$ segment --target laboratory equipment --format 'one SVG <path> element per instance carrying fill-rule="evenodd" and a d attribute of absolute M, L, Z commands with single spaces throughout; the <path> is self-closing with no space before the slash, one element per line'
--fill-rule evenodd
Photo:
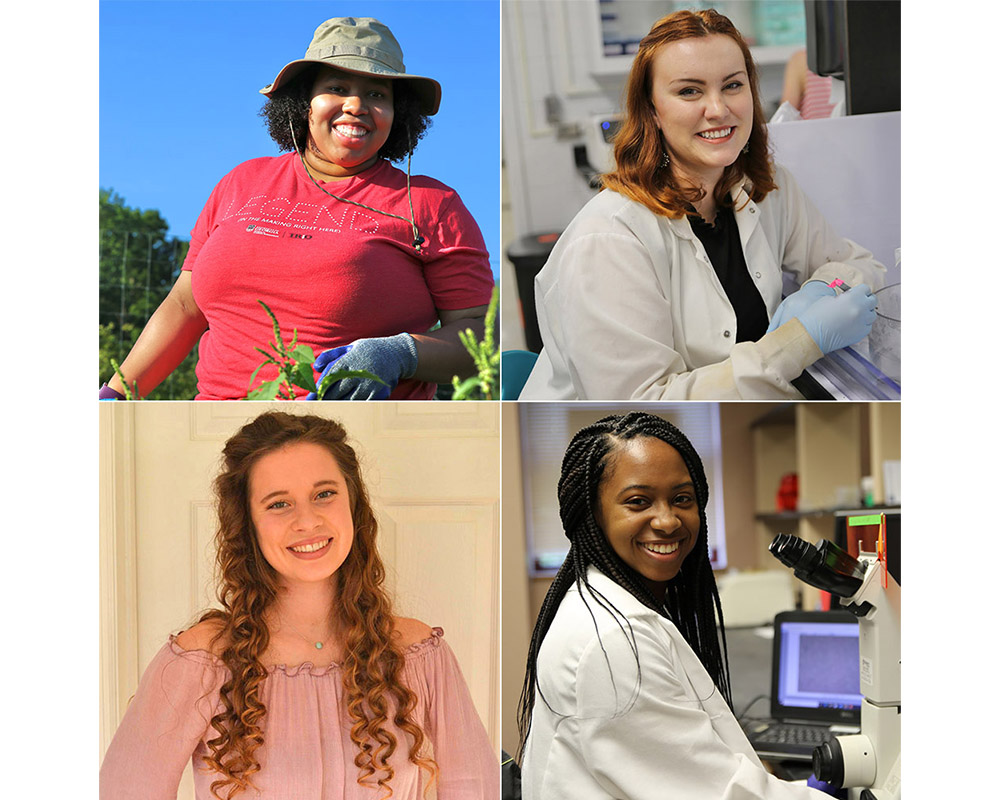
<path fill-rule="evenodd" d="M 900 43 L 901 20 L 900 3 L 893 0 L 868 0 L 862 3 L 851 0 L 805 0 L 805 28 L 807 48 L 807 62 L 810 70 L 820 75 L 833 75 L 845 81 L 847 114 L 856 115 L 899 110 L 901 103 L 901 76 Z"/>
<path fill-rule="evenodd" d="M 602 188 L 601 175 L 613 171 L 616 163 L 614 157 L 614 138 L 621 126 L 623 118 L 622 113 L 608 113 L 591 116 L 584 127 L 584 143 L 576 145 L 573 152 L 576 169 L 591 189 L 598 190 Z"/>
<path fill-rule="evenodd" d="M 873 553 L 866 550 L 872 546 L 859 541 L 857 558 L 826 539 L 815 546 L 790 534 L 779 534 L 771 543 L 769 551 L 802 581 L 844 599 L 843 605 L 859 618 L 859 652 L 862 695 L 861 730 L 859 734 L 837 736 L 815 749 L 813 756 L 813 767 L 816 778 L 848 790 L 848 800 L 900 800 L 900 667 L 899 582 L 888 570 L 884 515 L 866 515 L 848 518 L 848 534 L 878 525 L 878 535 Z"/>
<path fill-rule="evenodd" d="M 837 234 L 860 244 L 887 268 L 886 281 L 891 285 L 900 283 L 899 259 L 901 191 L 900 152 L 900 115 L 897 111 L 772 125 L 767 129 L 775 160 L 791 171 L 800 187 Z M 898 338 L 894 343 L 890 337 L 876 345 L 882 350 L 877 359 L 872 355 L 870 337 L 819 359 L 792 382 L 807 400 L 880 400 L 897 401 L 901 399 L 900 378 L 887 355 L 899 356 Z M 786 294 L 799 288 L 793 284 L 785 286 Z M 898 287 L 883 294 L 898 293 Z M 892 298 L 885 297 L 887 308 Z"/>
<path fill-rule="evenodd" d="M 882 400 L 897 401 L 901 399 L 900 383 L 882 371 L 863 354 L 864 346 L 860 343 L 831 352 L 812 364 L 797 378 L 790 381 L 807 400 Z M 898 344 L 896 352 L 898 358 Z"/>
<path fill-rule="evenodd" d="M 584 130 L 586 162 L 598 173 L 609 172 L 615 168 L 613 139 L 621 126 L 623 115 L 618 112 L 591 116 Z"/>
<path fill-rule="evenodd" d="M 876 291 L 875 295 L 878 301 L 877 316 L 868 338 L 869 359 L 886 376 L 898 383 L 901 377 L 900 345 L 901 337 L 901 306 L 900 283 L 886 286 Z"/>

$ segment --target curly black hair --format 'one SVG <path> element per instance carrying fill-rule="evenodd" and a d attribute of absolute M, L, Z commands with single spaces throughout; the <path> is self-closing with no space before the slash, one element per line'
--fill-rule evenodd
<path fill-rule="evenodd" d="M 308 139 L 308 115 L 311 99 L 311 92 L 318 67 L 303 71 L 273 93 L 266 101 L 259 114 L 264 120 L 269 133 L 281 151 L 294 151 L 296 141 L 300 148 L 304 148 Z M 399 162 L 414 151 L 418 142 L 425 134 L 431 123 L 430 117 L 421 113 L 419 97 L 405 80 L 393 80 L 393 101 L 394 117 L 387 141 L 379 151 L 378 156 L 392 162 Z M 289 125 L 290 118 L 294 128 L 294 141 Z"/>

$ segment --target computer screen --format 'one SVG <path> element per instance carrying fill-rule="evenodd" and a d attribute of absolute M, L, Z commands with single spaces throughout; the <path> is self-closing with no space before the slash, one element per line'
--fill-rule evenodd
<path fill-rule="evenodd" d="M 799 708 L 825 708 L 852 710 L 861 708 L 859 656 L 859 631 L 857 622 L 784 621 L 780 623 L 781 648 L 778 699 L 781 706 Z"/>

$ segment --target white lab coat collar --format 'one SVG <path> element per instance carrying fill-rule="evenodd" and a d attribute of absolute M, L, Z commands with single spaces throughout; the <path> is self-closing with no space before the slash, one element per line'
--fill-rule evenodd
<path fill-rule="evenodd" d="M 591 586 L 603 595 L 609 598 L 617 609 L 625 616 L 649 613 L 649 609 L 623 587 L 602 572 L 596 566 L 590 565 L 587 570 L 587 579 Z"/>
<path fill-rule="evenodd" d="M 751 198 L 749 193 L 753 185 L 749 178 L 744 177 L 742 181 L 736 184 L 728 193 L 733 202 L 733 207 L 744 246 L 752 229 L 756 226 L 757 214 L 757 206 Z M 677 219 L 665 217 L 669 226 L 676 235 L 685 240 L 692 240 L 696 238 L 687 215 L 684 215 Z"/>

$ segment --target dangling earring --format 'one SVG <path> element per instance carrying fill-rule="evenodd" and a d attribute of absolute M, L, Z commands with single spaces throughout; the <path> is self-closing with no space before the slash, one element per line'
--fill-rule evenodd
<path fill-rule="evenodd" d="M 744 154 L 748 154 L 750 145 L 749 138 L 748 140 L 743 149 L 742 148 L 742 153 Z"/>
<path fill-rule="evenodd" d="M 670 158 L 668 152 L 664 149 L 663 156 L 661 162 L 661 167 L 665 168 L 669 166 L 670 162 Z"/>

